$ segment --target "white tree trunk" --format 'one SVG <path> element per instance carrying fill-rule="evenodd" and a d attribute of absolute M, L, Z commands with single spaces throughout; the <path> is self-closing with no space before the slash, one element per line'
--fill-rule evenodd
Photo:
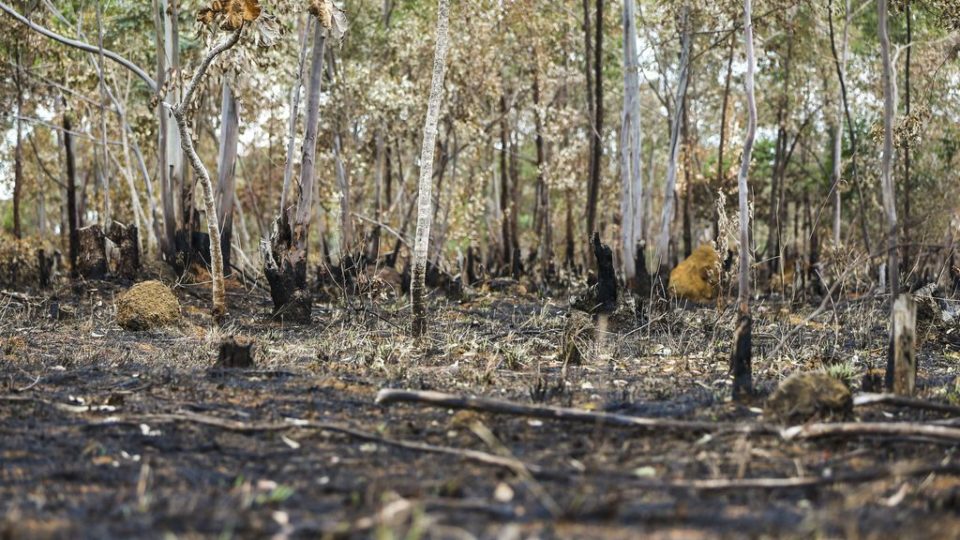
<path fill-rule="evenodd" d="M 684 8 L 682 19 L 682 46 L 680 62 L 680 72 L 674 102 L 674 115 L 671 126 L 670 153 L 661 219 L 661 228 L 657 244 L 657 251 L 658 271 L 669 263 L 669 253 L 670 231 L 675 215 L 675 197 L 679 150 L 679 138 L 684 102 L 689 74 L 689 62 L 691 43 L 691 31 L 689 27 L 689 8 Z"/>
<path fill-rule="evenodd" d="M 838 86 L 837 95 L 837 102 L 835 114 L 835 123 L 832 127 L 834 132 L 833 147 L 833 161 L 832 182 L 834 210 L 833 223 L 833 247 L 839 246 L 841 239 L 841 218 L 842 214 L 840 185 L 842 170 L 843 114 L 843 98 L 842 91 Z M 839 77 L 845 77 L 848 52 L 848 44 L 849 28 L 852 16 L 850 0 L 846 0 L 845 22 L 842 34 L 839 73 Z"/>
<path fill-rule="evenodd" d="M 634 0 L 624 0 L 623 13 L 624 39 L 623 53 L 624 77 L 624 96 L 620 150 L 621 154 L 622 198 L 621 204 L 622 220 L 621 231 L 624 277 L 629 282 L 636 277 L 636 246 L 643 238 L 642 225 L 644 207 L 641 156 L 640 107 L 636 17 Z"/>
<path fill-rule="evenodd" d="M 884 137 L 881 164 L 881 183 L 883 204 L 887 220 L 887 237 L 889 284 L 891 298 L 896 298 L 899 291 L 899 266 L 897 250 L 897 215 L 895 195 L 892 173 L 893 149 L 893 125 L 895 116 L 896 90 L 893 75 L 888 28 L 888 0 L 878 0 L 878 21 L 882 63 L 882 80 L 884 95 Z"/>
<path fill-rule="evenodd" d="M 745 85 L 748 110 L 748 121 L 738 179 L 739 223 L 739 261 L 738 302 L 741 315 L 749 315 L 750 311 L 749 302 L 750 295 L 749 284 L 750 267 L 751 263 L 750 256 L 749 190 L 748 185 L 749 171 L 757 125 L 757 112 L 754 77 L 755 71 L 755 57 L 753 40 L 752 9 L 751 0 L 744 0 L 744 21 L 745 47 L 747 67 L 745 77 Z"/>
<path fill-rule="evenodd" d="M 424 127 L 420 161 L 420 170 L 418 196 L 418 214 L 415 239 L 411 285 L 411 295 L 413 318 L 413 332 L 415 336 L 422 336 L 426 331 L 425 278 L 432 214 L 432 185 L 434 154 L 445 70 L 448 36 L 448 0 L 438 0 L 438 14 L 433 72 L 426 119 Z"/>

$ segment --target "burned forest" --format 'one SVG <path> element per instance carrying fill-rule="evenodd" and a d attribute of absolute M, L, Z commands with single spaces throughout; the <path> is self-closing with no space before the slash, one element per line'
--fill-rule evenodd
<path fill-rule="evenodd" d="M 0 539 L 211 538 L 960 538 L 960 6 L 950 0 L 0 0 Z"/>

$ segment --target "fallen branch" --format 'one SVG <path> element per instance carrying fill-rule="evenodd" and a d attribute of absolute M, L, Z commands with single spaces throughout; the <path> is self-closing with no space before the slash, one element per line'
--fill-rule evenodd
<path fill-rule="evenodd" d="M 762 478 L 687 480 L 669 481 L 671 487 L 691 489 L 702 491 L 733 491 L 745 489 L 771 490 L 808 488 L 828 485 L 865 483 L 895 477 L 899 478 L 937 474 L 960 475 L 960 464 L 955 463 L 947 464 L 919 464 L 911 465 L 899 464 L 863 471 L 827 476 L 811 476 L 788 478 Z"/>
<path fill-rule="evenodd" d="M 399 448 L 427 453 L 451 455 L 466 460 L 515 471 L 525 469 L 537 477 L 559 479 L 568 478 L 570 474 L 550 471 L 537 465 L 526 464 L 516 459 L 493 455 L 485 452 L 382 437 L 374 434 L 339 424 L 290 418 L 284 422 L 249 423 L 186 411 L 174 413 L 163 413 L 109 417 L 86 425 L 92 427 L 122 424 L 132 425 L 187 422 L 242 433 L 249 433 L 269 431 L 281 431 L 298 428 L 305 429 L 315 429 L 342 434 L 356 439 Z"/>
<path fill-rule="evenodd" d="M 844 423 L 819 423 L 790 427 L 781 431 L 782 438 L 786 440 L 798 439 L 802 440 L 834 436 L 887 436 L 925 438 L 951 443 L 960 443 L 960 429 L 946 426 L 903 422 L 882 423 L 878 422 L 865 423 L 851 422 Z"/>
<path fill-rule="evenodd" d="M 886 393 L 865 393 L 855 396 L 853 402 L 854 406 L 861 406 L 877 404 L 885 404 L 904 407 L 942 412 L 960 415 L 960 406 L 936 402 L 915 398 Z"/>
<path fill-rule="evenodd" d="M 727 431 L 754 434 L 777 434 L 776 429 L 769 425 L 678 420 L 640 417 L 611 413 L 589 411 L 580 409 L 526 404 L 495 399 L 474 397 L 465 397 L 430 391 L 417 391 L 390 389 L 384 389 L 377 392 L 376 403 L 382 405 L 404 402 L 425 404 L 434 407 L 472 410 L 491 413 L 540 418 L 554 420 L 598 424 L 627 428 L 656 429 L 684 432 L 706 432 Z"/>
<path fill-rule="evenodd" d="M 479 451 L 383 437 L 344 425 L 291 418 L 286 418 L 284 422 L 267 422 L 249 423 L 186 411 L 174 413 L 157 413 L 109 417 L 85 425 L 85 427 L 99 427 L 124 424 L 132 425 L 174 423 L 191 423 L 245 434 L 296 429 L 314 429 L 336 433 L 368 442 L 419 452 L 449 455 L 468 461 L 509 470 L 513 473 L 523 469 L 536 478 L 564 481 L 590 474 L 599 477 L 613 478 L 639 488 L 672 491 L 690 491 L 714 492 L 746 489 L 771 490 L 808 488 L 828 485 L 872 482 L 888 478 L 920 476 L 932 474 L 960 475 L 960 463 L 932 464 L 899 464 L 870 470 L 830 476 L 816 476 L 789 478 L 699 479 L 658 480 L 638 478 L 631 474 L 618 471 L 551 470 L 515 459 Z M 68 406 L 30 396 L 0 395 L 0 401 L 34 401 L 54 406 L 66 412 L 94 412 L 95 408 Z M 784 432 L 820 426 L 877 426 L 877 424 L 815 424 L 810 426 L 790 428 Z M 785 438 L 810 438 L 828 434 L 812 432 L 804 435 L 799 433 Z M 900 424 L 878 424 L 882 426 L 897 426 Z M 947 430 L 960 433 L 960 428 Z M 930 432 L 921 434 L 930 438 Z"/>

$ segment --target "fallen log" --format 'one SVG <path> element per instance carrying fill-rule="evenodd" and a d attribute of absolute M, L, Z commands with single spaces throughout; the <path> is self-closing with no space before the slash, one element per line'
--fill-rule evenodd
<path fill-rule="evenodd" d="M 960 415 L 960 406 L 931 401 L 888 393 L 865 393 L 854 396 L 853 403 L 855 407 L 877 404 L 882 404 L 948 413 Z"/>
<path fill-rule="evenodd" d="M 383 389 L 378 392 L 376 403 L 382 405 L 404 402 L 424 404 L 435 407 L 457 409 L 466 409 L 497 414 L 504 414 L 555 420 L 607 425 L 626 428 L 657 429 L 685 432 L 710 432 L 725 431 L 756 434 L 776 434 L 777 430 L 770 425 L 679 420 L 639 417 L 612 413 L 598 412 L 572 408 L 525 404 L 496 399 L 475 397 L 465 397 L 431 391 L 416 391 L 392 389 Z"/>

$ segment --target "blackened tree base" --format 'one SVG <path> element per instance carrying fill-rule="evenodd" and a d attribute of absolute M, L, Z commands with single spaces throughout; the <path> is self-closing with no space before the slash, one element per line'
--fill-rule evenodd
<path fill-rule="evenodd" d="M 288 322 L 299 324 L 310 323 L 313 297 L 307 286 L 306 250 L 297 248 L 285 219 L 281 218 L 275 223 L 274 231 L 269 241 L 261 242 L 261 253 L 264 264 L 264 272 L 270 288 L 271 297 L 274 304 L 273 317 Z"/>
<path fill-rule="evenodd" d="M 252 340 L 230 336 L 223 340 L 220 344 L 217 365 L 218 368 L 251 368 L 255 367 L 254 358 L 254 343 Z"/>
<path fill-rule="evenodd" d="M 598 268 L 597 297 L 598 311 L 610 313 L 616 309 L 617 299 L 617 280 L 613 262 L 612 251 L 610 247 L 601 243 L 599 233 L 595 232 L 592 241 L 592 245 Z"/>
<path fill-rule="evenodd" d="M 747 399 L 753 394 L 751 356 L 752 330 L 752 317 L 748 314 L 741 314 L 735 333 L 735 341 L 730 360 L 731 370 L 733 377 L 733 399 L 738 402 Z"/>

